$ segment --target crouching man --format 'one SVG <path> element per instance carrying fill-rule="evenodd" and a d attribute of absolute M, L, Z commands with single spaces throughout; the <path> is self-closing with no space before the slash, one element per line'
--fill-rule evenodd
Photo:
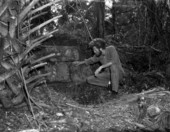
<path fill-rule="evenodd" d="M 94 56 L 84 60 L 85 61 L 77 61 L 73 63 L 77 66 L 83 64 L 88 64 L 86 65 L 97 63 L 95 62 L 100 62 L 101 64 L 101 66 L 95 71 L 94 76 L 91 76 L 87 78 L 87 82 L 90 84 L 101 86 L 107 88 L 109 84 L 111 86 L 109 90 L 113 93 L 117 93 L 118 92 L 119 82 L 122 78 L 124 74 L 124 69 L 123 71 L 122 65 L 120 61 L 119 56 L 114 46 L 110 46 L 106 47 L 106 41 L 100 38 L 96 38 L 89 43 L 89 46 L 93 49 L 94 55 Z"/>

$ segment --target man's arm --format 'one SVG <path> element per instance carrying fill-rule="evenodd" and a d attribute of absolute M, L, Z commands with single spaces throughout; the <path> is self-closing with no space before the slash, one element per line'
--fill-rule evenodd
<path fill-rule="evenodd" d="M 87 64 L 85 65 L 93 64 L 99 61 L 99 58 L 95 56 L 91 57 L 87 59 L 86 59 L 83 61 L 77 61 L 73 63 L 78 66 L 78 65 Z"/>
<path fill-rule="evenodd" d="M 113 65 L 117 65 L 117 64 L 120 60 L 119 61 L 119 56 L 114 46 L 109 46 L 107 53 L 107 58 L 108 62 L 112 62 Z"/>
<path fill-rule="evenodd" d="M 105 64 L 100 66 L 102 69 L 105 68 L 110 67 L 112 64 L 111 60 L 110 62 L 109 62 Z"/>
<path fill-rule="evenodd" d="M 86 63 L 83 61 L 76 61 L 72 63 L 77 66 L 78 66 Z"/>
<path fill-rule="evenodd" d="M 96 77 L 104 67 L 105 68 L 112 66 L 110 65 L 116 65 L 117 58 L 117 56 L 118 58 L 117 53 L 114 47 L 112 46 L 111 46 L 107 49 L 106 53 L 106 57 L 108 58 L 106 58 L 108 62 L 108 63 L 101 65 L 95 72 Z"/>
<path fill-rule="evenodd" d="M 97 76 L 103 68 L 106 68 L 111 66 L 112 64 L 112 62 L 109 62 L 105 64 L 100 66 L 95 72 L 95 76 Z"/>
<path fill-rule="evenodd" d="M 84 63 L 87 65 L 93 64 L 99 61 L 99 57 L 96 57 L 94 54 L 94 56 L 84 60 Z"/>

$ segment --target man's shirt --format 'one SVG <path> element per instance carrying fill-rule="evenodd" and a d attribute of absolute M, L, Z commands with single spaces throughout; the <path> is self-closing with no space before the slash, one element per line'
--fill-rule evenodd
<path fill-rule="evenodd" d="M 98 58 L 95 54 L 94 56 L 87 59 L 85 59 L 85 62 L 87 65 L 97 63 L 95 62 L 100 62 L 102 65 L 108 63 L 108 62 L 112 62 L 112 64 L 119 64 L 120 62 L 118 54 L 114 46 L 110 46 L 106 47 L 105 51 L 105 55 L 100 55 Z"/>
<path fill-rule="evenodd" d="M 106 47 L 105 51 L 105 55 L 102 55 L 98 57 L 95 55 L 94 56 L 87 59 L 85 59 L 85 62 L 87 65 L 97 63 L 95 62 L 99 62 L 103 65 L 106 64 L 110 62 L 112 62 L 112 66 L 115 66 L 117 69 L 118 70 L 123 74 L 124 74 L 124 70 L 123 69 L 120 61 L 119 56 L 114 46 L 110 46 Z M 106 71 L 108 71 L 107 69 L 109 68 L 106 68 Z"/>

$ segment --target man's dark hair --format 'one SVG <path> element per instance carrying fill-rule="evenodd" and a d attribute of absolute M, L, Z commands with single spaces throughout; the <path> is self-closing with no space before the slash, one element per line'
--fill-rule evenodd
<path fill-rule="evenodd" d="M 105 49 L 106 47 L 106 41 L 104 39 L 100 38 L 96 38 L 92 40 L 89 44 L 90 47 L 94 47 L 94 46 L 98 48 L 99 50 L 100 48 Z"/>

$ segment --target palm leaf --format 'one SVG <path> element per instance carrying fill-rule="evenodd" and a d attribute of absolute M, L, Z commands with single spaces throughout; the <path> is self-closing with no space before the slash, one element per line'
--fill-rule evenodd
<path fill-rule="evenodd" d="M 39 0 L 33 0 L 24 10 L 20 13 L 18 19 L 18 23 L 20 23 L 26 15 L 32 8 L 35 4 L 39 2 Z"/>
<path fill-rule="evenodd" d="M 42 74 L 34 76 L 26 80 L 26 84 L 28 84 L 34 81 L 43 77 L 51 75 L 51 73 L 44 73 L 46 74 Z"/>
<path fill-rule="evenodd" d="M 0 75 L 0 83 L 4 81 L 13 75 L 18 71 L 16 70 L 12 70 L 8 71 Z"/>
<path fill-rule="evenodd" d="M 1 65 L 7 70 L 15 69 L 14 68 L 14 66 L 9 62 L 4 61 L 0 63 L 2 64 Z"/>
<path fill-rule="evenodd" d="M 9 79 L 6 79 L 6 81 L 8 85 L 12 91 L 15 95 L 18 95 L 20 91 L 18 88 L 18 86 L 16 86 L 16 85 L 12 83 L 12 79 L 11 78 L 7 78 Z"/>
<path fill-rule="evenodd" d="M 38 59 L 31 62 L 31 64 L 39 63 L 39 62 L 44 60 L 55 56 L 55 53 L 53 53 L 51 54 L 46 56 L 42 56 L 44 57 Z"/>

